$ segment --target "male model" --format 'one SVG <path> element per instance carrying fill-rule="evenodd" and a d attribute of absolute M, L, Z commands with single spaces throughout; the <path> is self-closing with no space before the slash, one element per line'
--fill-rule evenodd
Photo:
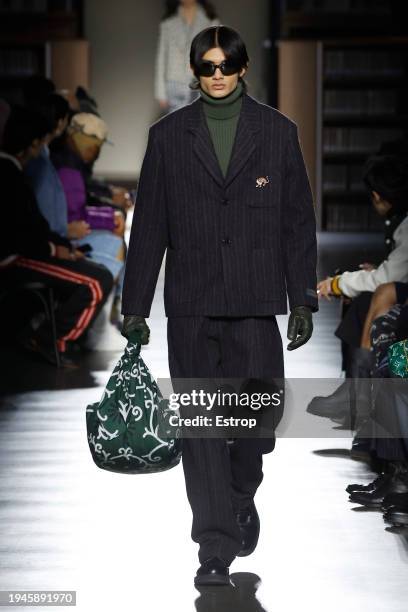
<path fill-rule="evenodd" d="M 163 255 L 166 250 L 164 300 L 168 326 L 169 367 L 172 378 L 244 378 L 261 380 L 284 377 L 282 342 L 275 315 L 287 313 L 287 295 L 291 311 L 288 332 L 290 350 L 305 343 L 312 334 L 312 312 L 317 311 L 315 218 L 311 192 L 294 122 L 275 109 L 260 103 L 246 93 L 246 85 L 242 78 L 248 66 L 248 57 L 244 43 L 237 32 L 225 26 L 212 26 L 199 33 L 192 42 L 190 60 L 201 98 L 161 119 L 150 128 L 147 150 L 142 167 L 129 247 L 123 296 L 124 334 L 139 328 L 142 343 L 148 342 L 149 330 L 145 320 L 149 315 Z M 200 566 L 195 577 L 195 584 L 229 584 L 229 566 L 235 557 L 248 555 L 255 549 L 259 533 L 259 520 L 253 497 L 262 479 L 262 454 L 273 450 L 275 438 L 238 438 L 230 445 L 225 438 L 190 438 L 184 437 L 182 456 L 187 493 L 193 514 L 192 537 L 199 545 Z"/>

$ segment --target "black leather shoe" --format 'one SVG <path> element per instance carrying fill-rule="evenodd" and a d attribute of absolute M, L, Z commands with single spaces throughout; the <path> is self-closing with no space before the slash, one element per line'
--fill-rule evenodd
<path fill-rule="evenodd" d="M 260 528 L 260 521 L 254 502 L 253 502 L 246 508 L 239 511 L 236 515 L 237 523 L 240 529 L 242 541 L 242 547 L 240 551 L 237 555 L 241 557 L 250 555 L 255 549 L 258 543 Z"/>
<path fill-rule="evenodd" d="M 39 341 L 37 337 L 34 334 L 32 337 L 20 338 L 18 340 L 21 346 L 26 350 L 32 353 L 40 356 L 51 365 L 69 369 L 75 369 L 79 368 L 79 364 L 63 353 L 59 352 L 58 355 L 58 362 L 54 347 Z"/>
<path fill-rule="evenodd" d="M 229 567 L 225 561 L 217 557 L 211 557 L 204 561 L 197 571 L 194 580 L 194 585 L 230 585 L 229 571 Z"/>
<path fill-rule="evenodd" d="M 384 482 L 371 492 L 357 492 L 350 495 L 349 501 L 363 505 L 370 508 L 379 508 L 382 504 L 386 496 L 387 496 L 391 493 L 404 493 L 408 491 L 407 485 L 397 476 L 393 476 L 389 480 Z"/>
<path fill-rule="evenodd" d="M 370 462 L 371 458 L 371 440 L 366 438 L 362 438 L 356 437 L 353 441 L 352 446 L 350 452 L 350 458 L 354 459 L 354 460 Z"/>
<path fill-rule="evenodd" d="M 391 493 L 385 497 L 382 504 L 382 509 L 385 511 L 392 508 L 393 506 L 404 507 L 408 510 L 408 493 Z"/>
<path fill-rule="evenodd" d="M 394 506 L 386 512 L 383 517 L 385 521 L 392 524 L 397 527 L 408 527 L 408 507 Z"/>
<path fill-rule="evenodd" d="M 357 492 L 370 492 L 377 488 L 382 484 L 392 477 L 390 474 L 381 474 L 373 481 L 366 485 L 355 484 L 351 484 L 347 486 L 346 491 L 350 494 Z"/>
<path fill-rule="evenodd" d="M 329 418 L 342 419 L 350 413 L 351 404 L 350 395 L 350 380 L 345 380 L 332 395 L 326 397 L 320 396 L 313 397 L 306 410 L 309 413 L 317 416 Z"/>

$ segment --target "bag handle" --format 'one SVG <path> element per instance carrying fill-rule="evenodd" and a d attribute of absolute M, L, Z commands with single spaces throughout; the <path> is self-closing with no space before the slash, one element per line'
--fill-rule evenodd
<path fill-rule="evenodd" d="M 128 343 L 136 346 L 136 354 L 139 354 L 141 349 L 140 335 L 140 331 L 136 330 L 135 331 L 131 331 L 127 337 Z"/>

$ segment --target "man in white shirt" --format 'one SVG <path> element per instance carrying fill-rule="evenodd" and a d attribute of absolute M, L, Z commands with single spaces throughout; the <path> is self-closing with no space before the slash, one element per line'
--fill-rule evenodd
<path fill-rule="evenodd" d="M 344 364 L 347 378 L 369 378 L 373 361 L 371 351 L 362 345 L 362 335 L 365 321 L 369 310 L 372 297 L 378 287 L 386 283 L 408 281 L 408 161 L 404 156 L 388 155 L 378 155 L 370 158 L 367 162 L 364 173 L 363 180 L 371 195 L 373 205 L 378 213 L 385 218 L 386 237 L 384 242 L 389 255 L 377 267 L 368 263 L 359 264 L 361 269 L 353 271 L 346 271 L 333 277 L 329 276 L 317 284 L 319 296 L 331 300 L 331 296 L 344 296 L 353 299 L 335 333 L 343 342 Z M 349 404 L 349 385 L 343 384 L 330 397 L 315 397 L 306 409 L 312 414 L 338 419 L 345 415 Z"/>

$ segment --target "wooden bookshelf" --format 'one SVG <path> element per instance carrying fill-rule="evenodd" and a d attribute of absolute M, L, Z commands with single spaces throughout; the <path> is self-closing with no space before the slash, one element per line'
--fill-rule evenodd
<path fill-rule="evenodd" d="M 278 108 L 298 124 L 301 143 L 315 200 L 318 225 L 321 230 L 376 231 L 381 228 L 381 219 L 375 214 L 361 177 L 363 166 L 367 158 L 378 151 L 381 144 L 400 138 L 408 133 L 407 83 L 408 59 L 408 37 L 358 37 L 317 40 L 279 40 L 278 45 L 279 87 Z"/>
<path fill-rule="evenodd" d="M 0 0 L 0 96 L 11 103 L 22 103 L 22 93 L 24 82 L 29 76 L 41 75 L 53 79 L 58 89 L 75 90 L 78 85 L 89 88 L 89 43 L 82 38 L 83 20 L 83 0 Z"/>

